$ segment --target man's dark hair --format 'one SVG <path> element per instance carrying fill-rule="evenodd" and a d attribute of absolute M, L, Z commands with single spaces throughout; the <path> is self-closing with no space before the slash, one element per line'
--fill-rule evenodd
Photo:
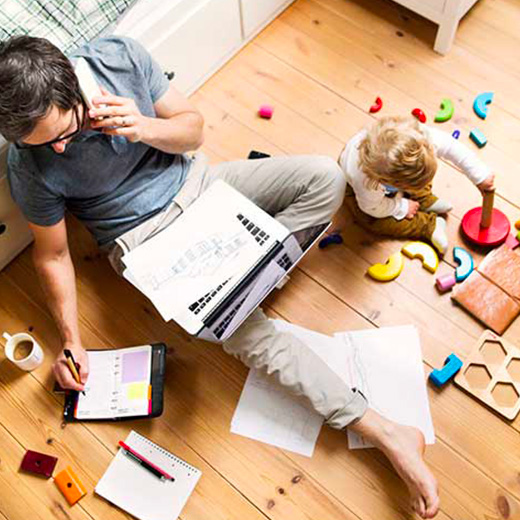
<path fill-rule="evenodd" d="M 34 129 L 38 121 L 45 116 L 53 105 L 64 111 L 72 109 L 80 100 L 79 84 L 72 65 L 66 56 L 55 46 L 46 39 L 27 36 L 15 36 L 0 44 L 0 133 L 9 141 L 16 142 L 29 135 Z"/>

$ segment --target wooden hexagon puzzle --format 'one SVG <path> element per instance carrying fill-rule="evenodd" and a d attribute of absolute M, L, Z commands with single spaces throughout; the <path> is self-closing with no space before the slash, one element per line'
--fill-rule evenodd
<path fill-rule="evenodd" d="M 455 383 L 460 387 L 507 419 L 513 420 L 520 410 L 520 350 L 516 347 L 488 329 L 479 339 L 455 378 Z"/>

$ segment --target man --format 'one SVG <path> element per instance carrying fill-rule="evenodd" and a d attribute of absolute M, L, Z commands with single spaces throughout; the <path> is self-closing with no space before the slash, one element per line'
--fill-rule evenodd
<path fill-rule="evenodd" d="M 28 219 L 35 238 L 33 253 L 35 266 L 45 290 L 65 347 L 71 350 L 80 366 L 81 386 L 73 380 L 61 352 L 54 365 L 55 377 L 63 387 L 81 390 L 88 376 L 88 360 L 79 335 L 74 270 L 69 253 L 64 216 L 66 209 L 78 217 L 94 235 L 117 272 L 121 273 L 121 256 L 169 225 L 215 180 L 224 179 L 293 231 L 329 221 L 342 202 L 346 182 L 337 164 L 330 158 L 313 156 L 277 158 L 227 163 L 209 167 L 201 154 L 190 160 L 184 153 L 198 148 L 203 140 L 203 118 L 196 108 L 170 85 L 148 53 L 133 40 L 113 37 L 100 39 L 79 49 L 69 60 L 46 40 L 18 36 L 0 46 L 0 131 L 12 144 L 9 151 L 8 172 L 12 195 Z M 334 429 L 350 428 L 370 440 L 386 454 L 411 491 L 413 507 L 424 518 L 435 516 L 439 503 L 436 481 L 422 459 L 425 438 L 415 429 L 394 424 L 368 408 L 363 394 L 349 387 L 312 351 L 290 334 L 277 332 L 261 310 L 257 310 L 225 344 L 224 350 L 282 383 L 289 391 L 306 399 Z M 87 60 L 104 94 L 94 101 L 97 108 L 89 111 L 82 100 L 72 65 L 79 56 Z"/>

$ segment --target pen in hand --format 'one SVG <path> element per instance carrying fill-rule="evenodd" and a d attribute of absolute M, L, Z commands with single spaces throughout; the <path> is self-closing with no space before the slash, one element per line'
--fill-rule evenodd
<path fill-rule="evenodd" d="M 65 354 L 67 364 L 74 378 L 78 384 L 82 384 L 77 368 L 77 365 L 75 361 L 71 351 L 68 349 L 64 349 L 64 356 Z M 82 394 L 85 395 L 85 391 L 83 389 Z"/>

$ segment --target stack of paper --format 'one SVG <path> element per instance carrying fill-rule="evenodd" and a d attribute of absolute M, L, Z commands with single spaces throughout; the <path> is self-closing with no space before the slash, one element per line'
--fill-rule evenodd
<path fill-rule="evenodd" d="M 288 331 L 298 337 L 320 356 L 351 388 L 358 388 L 367 398 L 370 407 L 387 418 L 399 423 L 419 428 L 425 436 L 426 444 L 434 444 L 435 438 L 427 394 L 418 332 L 414 326 L 404 326 L 338 333 L 332 338 L 276 319 L 275 325 L 279 330 Z M 307 408 L 282 387 L 251 370 L 247 379 L 232 421 L 231 431 L 238 434 L 308 456 L 312 455 L 323 420 L 315 411 Z M 349 447 L 353 449 L 371 447 L 362 438 L 348 431 Z"/>

